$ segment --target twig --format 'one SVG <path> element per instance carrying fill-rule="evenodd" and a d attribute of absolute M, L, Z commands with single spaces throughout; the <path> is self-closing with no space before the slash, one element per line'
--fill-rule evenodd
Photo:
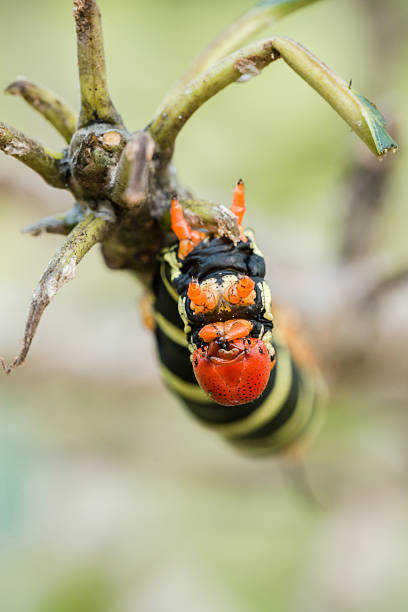
<path fill-rule="evenodd" d="M 36 172 L 49 184 L 54 187 L 61 188 L 67 188 L 67 183 L 66 178 L 63 171 L 61 162 L 62 158 L 62 154 L 54 154 L 48 151 L 37 142 L 27 137 L 13 128 L 0 123 L 0 149 L 5 153 L 14 157 L 28 166 Z"/>
<path fill-rule="evenodd" d="M 279 54 L 274 52 L 273 39 L 256 43 L 229 56 L 190 83 L 186 89 L 157 116 L 149 127 L 151 135 L 155 141 L 162 163 L 167 163 L 171 158 L 176 138 L 184 125 L 196 110 L 217 93 L 230 84 L 237 81 L 244 76 L 253 76 L 260 73 L 262 69 L 278 58 Z"/>
<path fill-rule="evenodd" d="M 76 23 L 78 63 L 81 98 L 81 107 L 78 128 L 84 127 L 93 122 L 101 121 L 123 128 L 123 123 L 111 100 L 108 89 L 106 71 L 100 11 L 95 0 L 74 0 L 74 15 Z"/>
<path fill-rule="evenodd" d="M 40 87 L 29 81 L 20 79 L 15 81 L 8 86 L 5 91 L 7 93 L 20 96 L 31 106 L 47 119 L 63 137 L 69 144 L 76 129 L 77 117 L 55 94 L 48 90 Z"/>
<path fill-rule="evenodd" d="M 82 221 L 86 214 L 84 207 L 76 203 L 75 206 L 64 214 L 46 217 L 22 229 L 22 233 L 26 233 L 32 236 L 37 236 L 43 233 L 48 233 L 64 235 L 68 235 L 76 225 Z"/>
<path fill-rule="evenodd" d="M 8 366 L 2 361 L 3 368 L 8 375 L 16 368 L 24 363 L 42 315 L 45 309 L 62 286 L 74 278 L 77 265 L 88 251 L 97 243 L 102 241 L 110 227 L 110 221 L 100 216 L 96 217 L 94 213 L 91 213 L 73 229 L 62 246 L 53 257 L 33 294 L 30 307 L 21 350 L 12 363 Z"/>

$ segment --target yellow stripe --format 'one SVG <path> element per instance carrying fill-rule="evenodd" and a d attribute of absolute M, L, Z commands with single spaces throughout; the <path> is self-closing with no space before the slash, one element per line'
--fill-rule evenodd
<path fill-rule="evenodd" d="M 165 272 L 166 270 L 166 262 L 162 262 L 160 268 L 160 273 L 162 281 L 167 291 L 172 298 L 176 301 L 178 301 L 179 297 L 178 293 L 174 287 L 169 281 L 167 277 Z"/>
<path fill-rule="evenodd" d="M 313 411 L 315 400 L 315 390 L 314 381 L 308 376 L 303 379 L 304 383 L 304 387 L 298 399 L 294 413 L 288 421 L 277 431 L 272 434 L 269 438 L 264 440 L 266 443 L 270 442 L 270 447 L 279 452 L 284 447 L 293 443 L 302 432 L 309 421 Z"/>
<path fill-rule="evenodd" d="M 253 413 L 237 422 L 222 424 L 210 425 L 210 427 L 222 435 L 228 437 L 248 434 L 267 423 L 281 408 L 288 396 L 292 381 L 292 369 L 289 351 L 284 347 L 280 346 L 278 349 L 278 357 L 276 367 L 276 376 L 274 386 L 268 397 Z"/>
<path fill-rule="evenodd" d="M 161 313 L 155 311 L 154 316 L 155 320 L 158 326 L 168 338 L 169 338 L 174 342 L 186 348 L 188 347 L 188 343 L 185 335 L 183 331 L 179 328 L 173 324 L 168 321 Z"/>
<path fill-rule="evenodd" d="M 272 453 L 277 453 L 283 450 L 287 446 L 291 445 L 298 437 L 302 433 L 310 418 L 314 408 L 315 393 L 312 382 L 309 378 L 299 396 L 294 412 L 288 421 L 276 431 L 265 437 L 256 439 L 238 440 L 232 441 L 237 448 L 251 452 L 255 454 Z"/>
<path fill-rule="evenodd" d="M 166 263 L 162 261 L 160 268 L 160 273 L 162 281 L 167 291 L 172 298 L 177 302 L 178 302 L 179 296 L 176 290 L 175 289 L 168 280 L 166 276 L 165 271 Z"/>
<path fill-rule="evenodd" d="M 324 425 L 326 414 L 325 403 L 326 405 L 326 388 L 320 377 L 315 380 L 316 384 L 315 397 L 313 409 L 313 413 L 309 422 L 304 430 L 300 432 L 293 444 L 289 444 L 288 450 L 289 456 L 293 450 L 297 455 L 305 453 L 312 444 L 313 444 Z"/>
<path fill-rule="evenodd" d="M 167 368 L 163 364 L 160 367 L 160 372 L 163 379 L 172 390 L 181 395 L 186 399 L 189 399 L 193 401 L 207 403 L 214 403 L 199 386 L 200 385 L 186 382 L 175 375 Z"/>

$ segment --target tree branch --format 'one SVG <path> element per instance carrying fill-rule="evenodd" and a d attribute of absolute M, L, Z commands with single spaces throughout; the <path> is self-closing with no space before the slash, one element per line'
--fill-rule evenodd
<path fill-rule="evenodd" d="M 245 41 L 265 28 L 271 25 L 279 19 L 305 6 L 313 3 L 318 0 L 262 0 L 221 32 L 195 59 L 186 71 L 166 96 L 161 107 L 166 105 L 181 93 L 188 83 L 210 68 L 223 58 L 241 46 Z"/>
<path fill-rule="evenodd" d="M 280 56 L 274 51 L 273 40 L 268 40 L 253 44 L 227 57 L 189 84 L 187 88 L 173 101 L 166 106 L 163 110 L 153 121 L 149 128 L 162 162 L 167 163 L 172 155 L 176 138 L 184 125 L 194 112 L 208 100 L 228 85 L 237 81 L 244 76 L 254 76 Z"/>
<path fill-rule="evenodd" d="M 26 233 L 32 236 L 37 236 L 43 233 L 50 233 L 64 235 L 68 235 L 76 225 L 84 219 L 86 212 L 84 208 L 79 204 L 75 204 L 75 206 L 64 214 L 46 217 L 22 229 L 22 233 Z"/>
<path fill-rule="evenodd" d="M 22 133 L 0 122 L 0 148 L 4 153 L 12 156 L 25 164 L 36 172 L 50 185 L 57 188 L 67 188 L 67 183 L 66 178 L 61 165 L 62 154 L 55 154 L 48 151 L 35 141 L 27 137 Z"/>
<path fill-rule="evenodd" d="M 31 106 L 47 119 L 63 137 L 66 141 L 69 144 L 76 129 L 77 117 L 55 94 L 48 90 L 40 87 L 27 80 L 18 80 L 11 83 L 4 92 L 14 95 L 20 96 Z"/>
<path fill-rule="evenodd" d="M 123 128 L 123 123 L 111 100 L 108 90 L 100 12 L 96 0 L 74 0 L 74 15 L 76 23 L 78 63 L 81 98 L 81 107 L 78 128 L 84 127 L 92 122 L 101 121 Z"/>
<path fill-rule="evenodd" d="M 20 352 L 9 366 L 5 365 L 4 361 L 0 360 L 4 370 L 9 374 L 16 368 L 24 363 L 42 315 L 44 311 L 59 289 L 66 283 L 74 278 L 77 265 L 88 251 L 97 243 L 102 241 L 110 228 L 111 222 L 101 216 L 96 217 L 92 212 L 72 230 L 65 242 L 53 257 L 33 294 L 30 307 L 24 335 L 23 344 Z"/>

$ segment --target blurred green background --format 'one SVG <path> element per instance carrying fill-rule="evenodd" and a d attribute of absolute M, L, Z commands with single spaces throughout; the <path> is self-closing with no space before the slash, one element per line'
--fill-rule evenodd
<path fill-rule="evenodd" d="M 196 423 L 159 382 L 152 339 L 141 323 L 137 306 L 140 290 L 131 275 L 106 270 L 97 248 L 82 262 L 74 282 L 63 289 L 45 314 L 25 367 L 0 380 L 0 609 L 5 612 L 254 612 L 401 612 L 408 609 L 406 581 L 408 532 L 407 375 L 379 385 L 374 375 L 361 379 L 336 373 L 327 425 L 306 461 L 310 480 L 324 508 L 316 509 L 288 482 L 281 459 L 269 462 L 244 459 Z M 200 197 L 228 204 L 236 178 L 245 178 L 248 203 L 247 223 L 255 229 L 272 271 L 281 265 L 288 273 L 279 295 L 291 294 L 291 278 L 335 259 L 342 238 L 344 182 L 358 140 L 330 108 L 280 61 L 250 83 L 231 86 L 197 112 L 179 137 L 175 159 L 180 177 Z M 406 230 L 408 219 L 406 176 L 407 104 L 408 7 L 403 0 L 324 1 L 289 17 L 270 30 L 299 40 L 395 120 L 401 150 L 393 160 L 392 181 L 376 227 L 375 253 L 406 264 L 408 257 Z M 167 90 L 191 60 L 212 37 L 250 5 L 246 0 L 150 2 L 100 0 L 111 94 L 129 130 L 146 126 Z M 35 239 L 19 234 L 19 229 L 41 217 L 71 207 L 71 196 L 48 187 L 33 172 L 1 154 L 0 163 L 0 354 L 10 360 L 17 350 L 31 292 L 61 239 L 55 235 Z M 57 92 L 74 108 L 79 107 L 72 1 L 0 0 L 0 83 L 5 87 L 20 74 Z M 1 96 L 0 118 L 51 148 L 61 148 L 63 142 L 44 121 L 17 98 Z M 407 334 L 406 316 L 398 318 L 393 330 Z M 399 293 L 400 312 L 406 313 L 407 285 Z M 403 373 L 406 353 L 394 357 Z M 305 287 L 312 304 L 316 286 Z"/>

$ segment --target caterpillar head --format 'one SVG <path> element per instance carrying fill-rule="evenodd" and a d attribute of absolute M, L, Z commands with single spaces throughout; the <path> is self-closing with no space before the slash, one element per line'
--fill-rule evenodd
<path fill-rule="evenodd" d="M 204 391 L 216 402 L 222 405 L 238 405 L 252 402 L 262 394 L 268 382 L 271 370 L 275 363 L 275 355 L 272 345 L 267 346 L 260 338 L 250 337 L 253 327 L 252 323 L 245 319 L 236 319 L 231 321 L 211 323 L 203 327 L 198 334 L 202 341 L 201 346 L 196 349 L 192 357 L 193 369 L 198 382 Z"/>

